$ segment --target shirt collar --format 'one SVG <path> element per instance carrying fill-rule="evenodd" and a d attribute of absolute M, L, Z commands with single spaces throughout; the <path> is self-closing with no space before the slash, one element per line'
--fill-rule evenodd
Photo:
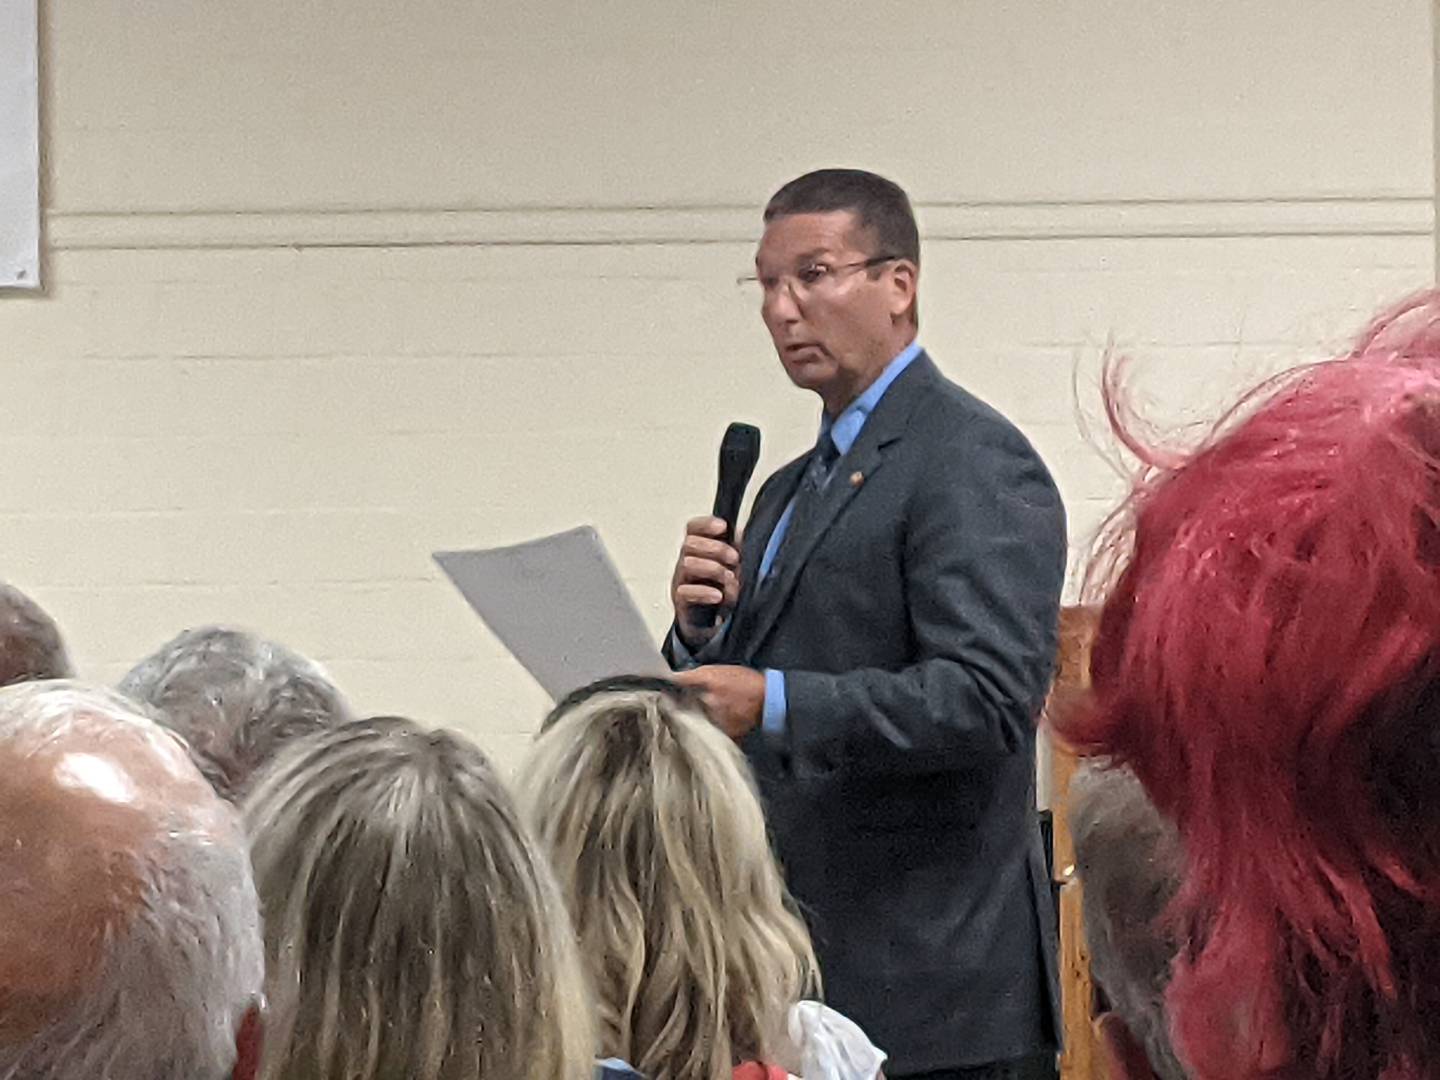
<path fill-rule="evenodd" d="M 829 434 L 841 456 L 847 454 L 859 436 L 867 420 L 890 386 L 919 355 L 922 350 L 918 340 L 912 342 L 891 360 L 880 376 L 833 421 L 826 415 L 822 415 L 821 434 Z"/>

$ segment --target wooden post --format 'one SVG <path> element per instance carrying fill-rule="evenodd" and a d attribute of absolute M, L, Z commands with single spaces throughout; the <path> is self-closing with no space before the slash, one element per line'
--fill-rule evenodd
<path fill-rule="evenodd" d="M 1061 1080 L 1106 1080 L 1105 1059 L 1093 1025 L 1094 991 L 1083 925 L 1083 897 L 1080 881 L 1074 877 L 1074 850 L 1068 820 L 1068 786 L 1078 764 L 1075 756 L 1062 743 L 1052 738 L 1051 779 L 1053 826 L 1053 861 L 1060 888 L 1060 971 L 1065 1047 L 1060 1060 Z M 1056 679 L 1045 711 L 1049 718 L 1079 704 L 1088 690 L 1089 649 L 1098 613 L 1094 608 L 1070 607 L 1061 612 L 1059 664 Z"/>
<path fill-rule="evenodd" d="M 1083 927 L 1083 895 L 1081 882 L 1074 877 L 1061 888 L 1059 905 L 1060 913 L 1062 1016 L 1066 1040 L 1060 1063 L 1060 1080 L 1107 1080 L 1104 1054 L 1094 1027 L 1094 990 L 1090 972 L 1090 957 Z"/>

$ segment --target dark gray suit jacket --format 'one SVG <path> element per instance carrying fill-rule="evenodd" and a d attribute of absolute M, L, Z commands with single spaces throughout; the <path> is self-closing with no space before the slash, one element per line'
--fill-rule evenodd
<path fill-rule="evenodd" d="M 742 743 L 758 777 L 778 856 L 813 931 L 829 1004 L 853 1018 L 890 1057 L 885 1072 L 893 1076 L 1014 1058 L 1055 1048 L 1060 1030 L 1053 906 L 1034 806 L 1035 722 L 1052 674 L 1066 547 L 1064 508 L 1046 468 L 1024 436 L 997 412 L 946 379 L 923 353 L 888 389 L 801 532 L 786 536 L 774 579 L 757 588 L 758 567 L 768 539 L 801 479 L 808 455 L 781 468 L 760 489 L 742 544 L 742 592 L 725 634 L 695 659 L 785 671 L 789 718 L 782 738 L 756 731 Z"/>

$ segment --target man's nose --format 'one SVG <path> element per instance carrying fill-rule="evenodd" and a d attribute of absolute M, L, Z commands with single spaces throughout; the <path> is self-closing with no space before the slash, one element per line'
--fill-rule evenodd
<path fill-rule="evenodd" d="M 798 322 L 802 316 L 799 304 L 790 279 L 783 278 L 766 294 L 762 311 L 767 322 L 786 324 Z"/>

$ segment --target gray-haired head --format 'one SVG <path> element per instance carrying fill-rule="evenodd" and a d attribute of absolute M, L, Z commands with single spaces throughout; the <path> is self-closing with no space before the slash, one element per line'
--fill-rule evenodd
<path fill-rule="evenodd" d="M 0 968 L 0 1076 L 9 1080 L 73 1080 L 82 1076 L 118 1080 L 223 1080 L 237 1065 L 237 1037 L 262 996 L 263 959 L 257 902 L 239 816 L 205 783 L 178 740 L 110 690 L 69 681 L 24 684 L 0 690 Z"/>
<path fill-rule="evenodd" d="M 454 733 L 426 730 L 406 719 L 380 716 L 321 732 L 288 747 L 247 797 L 244 807 L 265 920 L 270 1008 L 262 1076 L 275 1080 L 571 1080 L 590 1076 L 595 1048 L 590 1006 L 573 936 L 559 893 L 542 853 L 522 828 L 513 802 L 483 753 Z"/>
<path fill-rule="evenodd" d="M 1094 978 L 1111 1005 L 1145 1053 L 1160 1080 L 1185 1080 L 1186 1074 L 1171 1045 L 1163 1001 L 1179 946 L 1176 935 L 1165 920 L 1166 911 L 1180 886 L 1183 852 L 1175 827 L 1159 814 L 1130 769 L 1084 764 L 1071 782 L 1069 818 L 1079 876 L 1084 888 L 1084 919 Z"/>
<path fill-rule="evenodd" d="M 570 910 L 596 995 L 602 1053 L 626 1059 L 647 1076 L 689 1080 L 729 1077 L 736 1060 L 771 1059 L 788 1010 L 819 981 L 809 935 L 789 896 L 768 842 L 763 814 L 748 765 L 735 745 L 709 722 L 695 694 L 655 680 L 625 678 L 602 681 L 567 697 L 548 717 L 521 774 L 521 804 L 550 855 Z"/>
<path fill-rule="evenodd" d="M 0 584 L 0 686 L 28 681 L 70 678 L 73 674 L 72 666 L 56 623 L 40 606 L 18 589 L 8 584 Z"/>
<path fill-rule="evenodd" d="M 353 717 L 342 695 L 318 664 L 277 643 L 240 629 L 210 626 L 186 630 L 137 664 L 119 683 L 120 691 L 157 709 L 161 721 L 185 739 L 202 771 L 222 796 L 234 802 L 242 798 L 253 779 L 284 745 L 298 738 L 349 720 Z"/>

